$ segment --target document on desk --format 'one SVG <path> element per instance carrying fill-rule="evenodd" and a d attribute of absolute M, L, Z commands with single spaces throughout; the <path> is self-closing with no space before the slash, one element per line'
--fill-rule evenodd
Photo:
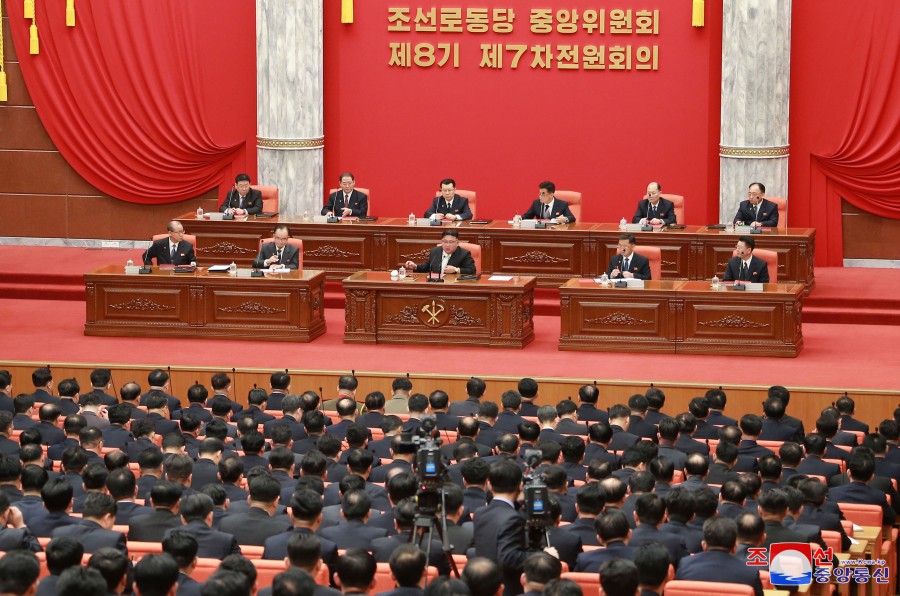
<path fill-rule="evenodd" d="M 208 267 L 208 272 L 226 272 L 230 269 L 230 265 L 216 265 Z"/>
<path fill-rule="evenodd" d="M 488 278 L 489 281 L 512 281 L 513 277 L 514 276 L 498 275 L 493 275 Z"/>

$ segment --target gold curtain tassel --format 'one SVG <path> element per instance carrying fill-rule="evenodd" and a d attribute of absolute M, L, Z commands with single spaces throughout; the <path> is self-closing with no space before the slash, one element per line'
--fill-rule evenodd
<path fill-rule="evenodd" d="M 4 102 L 8 101 L 8 92 L 7 81 L 5 72 L 0 72 L 0 102 Z"/>
<path fill-rule="evenodd" d="M 30 54 L 35 55 L 39 54 L 39 45 L 38 30 L 36 24 L 33 23 L 30 27 Z"/>
<path fill-rule="evenodd" d="M 353 0 L 342 0 L 341 23 L 346 24 L 352 24 L 354 21 L 354 5 Z"/>
<path fill-rule="evenodd" d="M 31 19 L 35 18 L 35 9 L 34 0 L 24 0 L 24 19 Z"/>
<path fill-rule="evenodd" d="M 704 0 L 693 0 L 692 11 L 692 27 L 704 27 L 705 23 L 705 4 Z"/>
<path fill-rule="evenodd" d="M 76 16 L 75 9 L 74 0 L 67 0 L 66 11 L 66 25 L 69 27 L 76 27 Z"/>

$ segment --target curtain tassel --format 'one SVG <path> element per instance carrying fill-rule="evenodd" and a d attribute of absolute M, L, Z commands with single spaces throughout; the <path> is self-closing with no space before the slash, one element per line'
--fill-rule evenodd
<path fill-rule="evenodd" d="M 35 55 L 39 54 L 39 45 L 38 30 L 36 25 L 34 21 L 30 27 L 30 54 Z"/>
<path fill-rule="evenodd" d="M 0 26 L 0 102 L 6 102 L 8 99 L 8 91 L 6 74 L 4 68 L 3 32 Z M 3 15 L 2 0 L 0 0 L 0 15 Z"/>
<path fill-rule="evenodd" d="M 24 0 L 24 19 L 31 19 L 35 18 L 35 9 L 34 0 Z"/>
<path fill-rule="evenodd" d="M 693 3 L 692 8 L 692 27 L 704 27 L 705 23 L 705 18 L 704 14 L 705 4 L 704 0 L 692 0 Z"/>
<path fill-rule="evenodd" d="M 76 27 L 76 20 L 75 5 L 74 0 L 67 0 L 66 9 L 66 23 L 67 27 Z"/>
<path fill-rule="evenodd" d="M 7 81 L 5 72 L 0 71 L 0 102 L 6 102 L 8 99 L 8 92 Z"/>
<path fill-rule="evenodd" d="M 353 0 L 342 0 L 341 23 L 346 24 L 352 24 L 354 21 L 354 5 Z"/>

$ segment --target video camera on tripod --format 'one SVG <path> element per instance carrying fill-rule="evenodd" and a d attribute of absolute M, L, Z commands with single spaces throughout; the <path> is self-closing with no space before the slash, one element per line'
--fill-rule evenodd
<path fill-rule="evenodd" d="M 540 551 L 550 544 L 547 530 L 551 524 L 550 513 L 550 494 L 541 474 L 535 472 L 542 459 L 542 451 L 538 449 L 527 449 L 524 453 L 524 458 L 527 466 L 524 481 L 523 491 L 524 497 L 524 509 L 526 516 L 526 548 L 530 551 Z"/>
<path fill-rule="evenodd" d="M 428 515 L 433 516 L 438 514 L 442 487 L 445 480 L 446 468 L 441 458 L 440 447 L 442 440 L 433 436 L 436 425 L 436 419 L 434 415 L 424 415 L 421 419 L 419 427 L 414 431 L 401 433 L 401 438 L 398 448 L 398 453 L 415 454 L 415 470 L 418 487 L 417 496 L 417 515 Z"/>

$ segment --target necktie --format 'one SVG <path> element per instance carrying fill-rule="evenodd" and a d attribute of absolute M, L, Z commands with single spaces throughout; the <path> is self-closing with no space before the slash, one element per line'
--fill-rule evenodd
<path fill-rule="evenodd" d="M 243 196 L 239 195 L 239 202 L 238 207 L 239 209 L 242 208 L 243 198 Z"/>
<path fill-rule="evenodd" d="M 450 201 L 446 201 L 446 212 L 449 213 L 451 212 L 452 202 L 452 198 Z"/>
<path fill-rule="evenodd" d="M 277 252 L 278 259 L 278 263 L 280 264 L 282 263 L 282 259 L 283 249 L 278 249 Z"/>
<path fill-rule="evenodd" d="M 549 219 L 549 204 L 544 204 L 542 208 L 542 212 L 541 219 Z"/>
<path fill-rule="evenodd" d="M 173 265 L 175 263 L 174 262 L 177 250 L 177 245 L 173 243 L 172 244 L 171 246 L 170 259 Z"/>
<path fill-rule="evenodd" d="M 344 196 L 344 207 L 347 208 L 349 207 L 349 196 L 350 195 L 346 194 Z"/>
<path fill-rule="evenodd" d="M 756 221 L 758 217 L 758 203 L 757 205 L 753 205 L 754 217 L 754 221 Z"/>
<path fill-rule="evenodd" d="M 444 271 L 449 261 L 450 254 L 444 252 L 442 256 L 440 273 L 442 277 L 444 273 Z"/>
<path fill-rule="evenodd" d="M 623 271 L 627 271 L 629 270 L 630 258 L 625 258 L 623 267 Z"/>
<path fill-rule="evenodd" d="M 747 263 L 743 260 L 741 269 L 740 278 L 742 281 L 746 281 L 748 277 L 748 270 Z"/>

